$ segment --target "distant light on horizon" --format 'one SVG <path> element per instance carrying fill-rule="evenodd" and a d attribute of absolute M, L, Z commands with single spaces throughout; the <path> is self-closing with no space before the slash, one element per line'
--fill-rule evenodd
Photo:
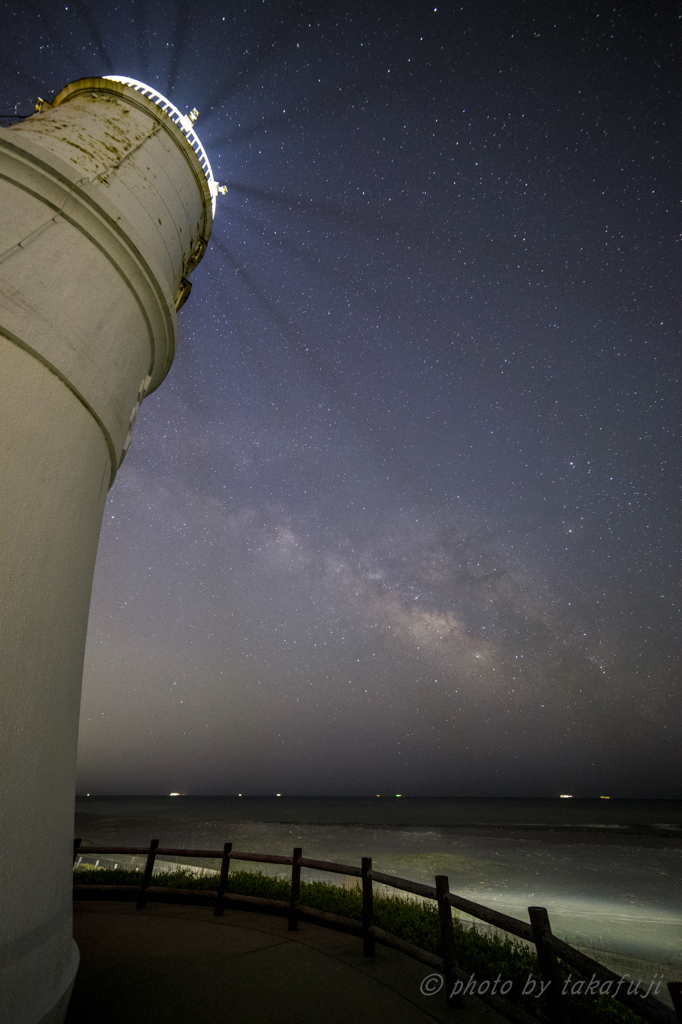
<path fill-rule="evenodd" d="M 180 796 L 180 793 L 178 792 L 172 792 L 168 795 L 170 795 L 170 797 L 176 797 Z"/>
<path fill-rule="evenodd" d="M 564 799 L 568 799 L 572 798 L 572 794 L 560 794 L 560 798 Z"/>

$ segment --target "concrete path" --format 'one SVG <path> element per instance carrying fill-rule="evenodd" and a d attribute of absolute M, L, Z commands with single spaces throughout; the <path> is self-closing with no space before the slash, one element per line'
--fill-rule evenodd
<path fill-rule="evenodd" d="M 76 902 L 74 906 L 74 935 L 81 952 L 81 963 L 65 1024 L 223 1024 L 404 1024 L 456 1024 L 501 1024 L 503 1018 L 475 998 L 466 997 L 463 1011 L 447 1009 L 443 991 L 430 997 L 420 993 L 420 985 L 430 969 L 396 951 L 377 945 L 375 959 L 364 959 L 361 939 L 301 921 L 298 932 L 288 932 L 286 919 L 230 909 L 219 919 L 207 908 L 151 904 L 142 912 L 129 903 Z"/>

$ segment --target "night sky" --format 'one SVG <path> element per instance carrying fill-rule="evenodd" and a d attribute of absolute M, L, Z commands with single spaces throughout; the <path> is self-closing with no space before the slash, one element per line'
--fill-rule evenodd
<path fill-rule="evenodd" d="M 197 130 L 227 196 L 220 197 L 211 241 L 179 320 L 177 356 L 166 382 L 140 409 L 131 447 L 106 506 L 93 592 L 82 702 L 78 792 L 121 794 L 381 794 L 477 796 L 680 796 L 680 457 L 680 10 L 674 3 L 444 3 L 110 2 L 3 4 L 0 70 L 4 124 L 80 76 L 118 73 L 148 82 L 184 110 L 199 108 Z"/>

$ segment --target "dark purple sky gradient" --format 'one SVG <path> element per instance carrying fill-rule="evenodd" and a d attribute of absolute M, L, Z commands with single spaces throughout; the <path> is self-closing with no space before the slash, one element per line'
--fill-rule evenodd
<path fill-rule="evenodd" d="M 680 17 L 671 3 L 324 3 L 78 3 L 3 7 L 2 110 L 28 114 L 36 100 L 85 75 L 117 73 L 147 81 L 184 109 L 199 107 L 198 132 L 227 195 L 219 201 L 213 236 L 180 320 L 177 357 L 165 385 L 145 402 L 106 510 L 93 594 L 82 704 L 78 790 L 100 793 L 226 793 L 351 794 L 680 796 L 680 249 Z"/>

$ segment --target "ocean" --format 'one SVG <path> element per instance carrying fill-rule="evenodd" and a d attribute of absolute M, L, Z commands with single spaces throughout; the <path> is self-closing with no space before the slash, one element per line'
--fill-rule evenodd
<path fill-rule="evenodd" d="M 668 979 L 682 979 L 682 801 L 554 799 L 488 799 L 389 797 L 77 797 L 75 831 L 85 845 L 146 845 L 155 837 L 164 846 L 217 850 L 228 840 L 236 851 L 289 854 L 294 846 L 302 846 L 304 856 L 358 865 L 362 856 L 372 856 L 375 869 L 432 885 L 435 874 L 447 874 L 452 891 L 527 921 L 528 905 L 546 906 L 554 932 L 576 946 L 635 957 L 664 967 Z M 325 877 L 316 872 L 303 872 L 303 877 Z"/>

